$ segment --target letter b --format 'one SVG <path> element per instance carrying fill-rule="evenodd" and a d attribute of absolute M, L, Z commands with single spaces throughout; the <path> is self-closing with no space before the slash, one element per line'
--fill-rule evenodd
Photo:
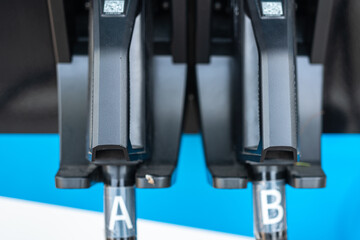
<path fill-rule="evenodd" d="M 264 225 L 268 225 L 275 224 L 279 222 L 283 219 L 284 214 L 284 210 L 282 206 L 280 205 L 282 200 L 282 198 L 281 193 L 277 190 L 271 189 L 273 190 L 263 190 L 260 192 L 261 198 L 261 202 L 262 216 Z M 269 210 L 270 210 L 273 209 L 277 211 L 277 216 L 272 218 L 270 218 L 269 214 Z M 268 202 L 268 196 L 273 196 L 275 200 L 271 203 Z"/>

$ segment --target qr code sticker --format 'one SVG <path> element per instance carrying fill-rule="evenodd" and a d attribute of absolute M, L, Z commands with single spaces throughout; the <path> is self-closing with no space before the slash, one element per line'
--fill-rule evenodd
<path fill-rule="evenodd" d="M 124 9 L 125 1 L 123 0 L 105 0 L 104 5 L 103 12 L 106 14 L 120 14 L 124 13 Z"/>
<path fill-rule="evenodd" d="M 262 14 L 265 16 L 283 16 L 283 10 L 282 3 L 280 2 L 262 2 Z"/>

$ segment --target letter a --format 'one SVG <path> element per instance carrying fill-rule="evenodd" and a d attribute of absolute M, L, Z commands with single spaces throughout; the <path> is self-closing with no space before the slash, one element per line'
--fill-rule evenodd
<path fill-rule="evenodd" d="M 111 212 L 109 227 L 110 230 L 114 231 L 115 226 L 115 222 L 120 221 L 125 221 L 128 229 L 132 229 L 133 227 L 129 214 L 124 201 L 122 197 L 120 196 L 116 196 L 114 199 L 114 200 Z M 120 207 L 122 214 L 123 215 L 118 215 L 118 208 Z"/>

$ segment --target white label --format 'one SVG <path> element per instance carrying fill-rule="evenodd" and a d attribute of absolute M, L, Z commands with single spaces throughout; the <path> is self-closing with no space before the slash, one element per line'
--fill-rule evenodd
<path fill-rule="evenodd" d="M 120 196 L 116 196 L 114 199 L 110 217 L 109 230 L 114 231 L 116 221 L 125 221 L 128 229 L 132 229 L 133 227 L 129 214 L 124 201 L 122 197 Z M 118 209 L 120 208 L 122 214 L 118 214 Z"/>
<path fill-rule="evenodd" d="M 265 225 L 270 225 L 278 223 L 283 219 L 284 214 L 284 210 L 282 206 L 281 205 L 282 198 L 281 193 L 277 190 L 271 189 L 273 190 L 263 190 L 260 192 L 261 200 L 262 208 L 261 206 L 262 212 L 262 217 L 264 226 Z M 271 216 L 270 217 L 269 210 L 276 210 L 277 214 L 275 217 Z M 269 202 L 269 197 L 275 200 L 271 201 L 273 202 Z"/>
<path fill-rule="evenodd" d="M 106 14 L 120 14 L 124 13 L 124 10 L 125 0 L 105 0 L 104 5 L 103 12 Z"/>
<path fill-rule="evenodd" d="M 280 2 L 262 2 L 261 4 L 262 10 L 262 14 L 265 16 L 272 16 L 276 17 L 279 16 L 283 16 L 283 10 L 282 3 Z"/>

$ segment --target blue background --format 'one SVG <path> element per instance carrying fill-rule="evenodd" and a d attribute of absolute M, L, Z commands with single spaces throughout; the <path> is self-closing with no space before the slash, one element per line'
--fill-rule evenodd
<path fill-rule="evenodd" d="M 137 190 L 137 203 L 138 217 L 153 220 L 249 236 L 253 236 L 252 199 L 251 184 L 246 190 L 224 190 L 214 189 L 208 184 L 201 135 L 184 135 L 182 139 L 179 160 L 176 182 L 173 187 L 166 189 L 143 189 Z M 323 167 L 328 177 L 326 189 L 307 190 L 287 188 L 287 205 L 288 233 L 290 239 L 360 239 L 359 219 L 360 209 L 360 173 L 360 159 L 358 151 L 360 143 L 360 135 L 331 135 L 327 134 L 322 136 L 322 155 Z M 61 190 L 55 188 L 54 177 L 57 171 L 59 163 L 59 138 L 57 134 L 0 134 L 1 157 L 0 178 L 0 195 L 8 197 L 97 211 L 102 211 L 102 204 L 103 186 L 98 184 L 89 189 L 79 190 Z"/>

